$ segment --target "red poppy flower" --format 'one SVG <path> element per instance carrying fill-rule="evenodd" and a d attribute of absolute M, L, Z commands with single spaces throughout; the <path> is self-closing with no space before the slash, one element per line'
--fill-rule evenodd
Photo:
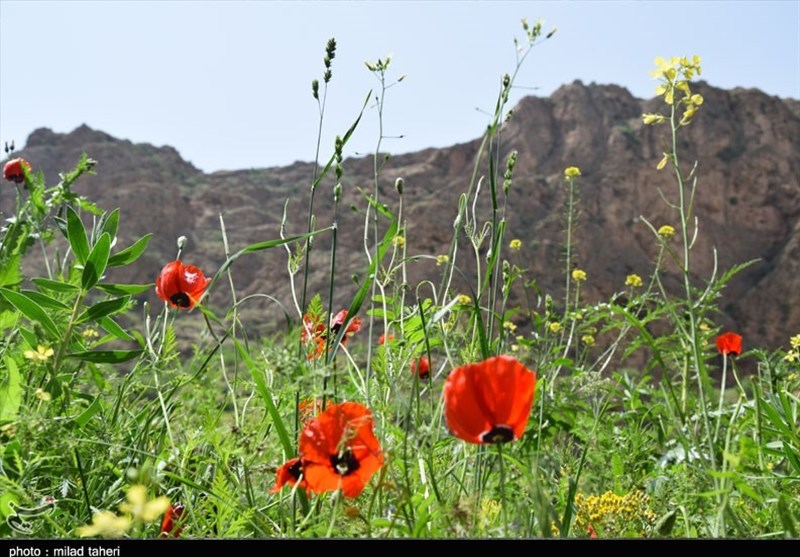
<path fill-rule="evenodd" d="M 281 490 L 283 486 L 287 484 L 293 486 L 299 483 L 299 487 L 308 490 L 308 485 L 304 476 L 304 469 L 303 464 L 300 458 L 292 458 L 285 463 L 277 470 L 276 477 L 276 483 L 269 493 L 275 493 Z"/>
<path fill-rule="evenodd" d="M 185 510 L 185 506 L 181 503 L 176 503 L 167 509 L 162 522 L 160 534 L 161 537 L 170 537 L 170 535 L 175 538 L 179 538 L 183 528 L 182 526 L 173 532 L 176 523 L 179 522 Z"/>
<path fill-rule="evenodd" d="M 10 160 L 5 164 L 3 174 L 5 180 L 14 182 L 18 184 L 24 182 L 24 175 L 23 164 L 30 172 L 31 167 L 28 162 L 21 158 L 17 158 Z"/>
<path fill-rule="evenodd" d="M 324 351 L 327 341 L 327 336 L 328 332 L 319 316 L 308 314 L 303 315 L 303 327 L 301 333 L 301 343 L 314 343 L 314 348 L 310 352 L 308 356 L 309 360 L 320 357 Z M 348 311 L 343 309 L 332 317 L 329 329 L 335 336 L 347 320 Z M 348 338 L 358 332 L 361 328 L 362 324 L 360 318 L 355 317 L 348 325 L 340 344 L 345 345 Z"/>
<path fill-rule="evenodd" d="M 448 377 L 444 388 L 445 416 L 449 427 L 453 434 L 465 441 L 478 444 L 506 442 L 517 439 L 525 432 L 535 392 L 536 374 L 511 356 L 500 355 L 475 364 L 468 364 L 455 369 Z"/>
<path fill-rule="evenodd" d="M 185 265 L 180 261 L 175 260 L 165 265 L 156 281 L 156 292 L 159 297 L 174 307 L 181 309 L 190 309 L 198 302 L 211 279 L 205 277 L 200 269 L 192 265 Z"/>
<path fill-rule="evenodd" d="M 430 364 L 429 359 L 425 356 L 421 356 L 418 361 L 412 361 L 411 366 L 411 371 L 412 375 L 416 373 L 421 380 L 427 380 L 430 376 Z"/>
<path fill-rule="evenodd" d="M 388 340 L 384 334 L 379 335 L 379 345 L 384 345 L 387 340 L 390 342 L 395 339 L 395 335 L 390 334 L 389 336 L 388 334 Z"/>
<path fill-rule="evenodd" d="M 311 491 L 319 493 L 341 489 L 346 497 L 356 497 L 361 493 L 373 474 L 379 470 L 384 463 L 379 443 L 373 432 L 373 420 L 370 410 L 358 403 L 346 402 L 329 406 L 325 411 L 310 421 L 300 435 L 299 450 L 302 460 L 306 480 Z"/>
<path fill-rule="evenodd" d="M 716 338 L 716 344 L 719 352 L 724 355 L 733 354 L 740 355 L 742 351 L 742 336 L 732 332 L 728 332 Z"/>

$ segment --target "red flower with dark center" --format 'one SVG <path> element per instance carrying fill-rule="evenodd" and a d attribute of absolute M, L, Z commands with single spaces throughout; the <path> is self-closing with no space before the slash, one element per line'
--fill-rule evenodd
<path fill-rule="evenodd" d="M 724 355 L 733 354 L 739 356 L 742 351 L 742 336 L 732 332 L 729 332 L 716 337 L 716 344 L 719 352 Z"/>
<path fill-rule="evenodd" d="M 300 435 L 299 449 L 308 486 L 311 491 L 319 493 L 341 489 L 346 497 L 357 497 L 363 490 L 369 480 L 383 465 L 383 457 L 379 443 L 373 432 L 373 420 L 370 410 L 358 403 L 346 402 L 331 406 L 309 422 Z"/>
<path fill-rule="evenodd" d="M 19 184 L 24 182 L 24 175 L 23 164 L 30 172 L 31 167 L 28 162 L 21 158 L 16 158 L 11 160 L 10 160 L 5 164 L 3 174 L 5 180 Z"/>
<path fill-rule="evenodd" d="M 341 328 L 345 323 L 347 319 L 348 311 L 343 309 L 334 316 L 331 321 L 330 330 L 336 335 Z M 341 342 L 342 345 L 346 344 L 347 339 L 359 331 L 362 325 L 360 318 L 356 317 L 350 321 Z"/>
<path fill-rule="evenodd" d="M 281 490 L 283 486 L 287 484 L 293 486 L 299 483 L 298 487 L 308 490 L 308 485 L 305 478 L 303 464 L 300 458 L 292 458 L 285 463 L 277 470 L 276 477 L 276 483 L 269 493 L 275 493 Z"/>
<path fill-rule="evenodd" d="M 205 277 L 200 269 L 192 265 L 185 265 L 180 261 L 175 260 L 165 265 L 156 281 L 156 292 L 159 298 L 180 309 L 190 309 L 198 302 L 211 279 Z"/>
<path fill-rule="evenodd" d="M 418 361 L 412 361 L 411 366 L 411 371 L 412 375 L 416 373 L 421 380 L 427 380 L 430 376 L 430 364 L 429 359 L 425 356 L 421 356 Z"/>
<path fill-rule="evenodd" d="M 185 506 L 181 503 L 175 503 L 169 508 L 167 510 L 162 521 L 160 537 L 171 537 L 178 538 L 183 530 L 183 526 L 174 531 L 175 524 L 179 522 L 185 510 Z"/>
<path fill-rule="evenodd" d="M 468 442 L 479 444 L 507 442 L 521 437 L 527 424 L 535 392 L 536 374 L 511 356 L 500 355 L 475 364 L 468 364 L 455 369 L 447 378 L 444 389 L 445 415 L 449 427 L 454 435 Z"/>

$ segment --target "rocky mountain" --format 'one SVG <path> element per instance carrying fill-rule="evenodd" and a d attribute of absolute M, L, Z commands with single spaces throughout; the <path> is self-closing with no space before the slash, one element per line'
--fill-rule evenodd
<path fill-rule="evenodd" d="M 524 245 L 514 261 L 528 269 L 539 285 L 557 299 L 563 295 L 563 211 L 566 193 L 561 174 L 567 165 L 581 167 L 580 223 L 574 260 L 589 274 L 583 290 L 589 300 L 600 300 L 622 289 L 627 273 L 650 274 L 658 246 L 641 217 L 656 225 L 677 223 L 677 216 L 660 197 L 675 200 L 676 188 L 670 172 L 655 170 L 668 138 L 665 126 L 642 126 L 641 113 L 661 110 L 661 99 L 639 100 L 619 86 L 575 83 L 561 87 L 550 98 L 526 97 L 516 107 L 503 132 L 501 157 L 514 148 L 520 153 L 508 202 L 508 239 L 521 238 Z M 697 281 L 712 275 L 716 247 L 720 270 L 753 259 L 760 260 L 734 278 L 724 292 L 719 322 L 743 334 L 748 346 L 780 347 L 800 328 L 800 101 L 775 98 L 753 89 L 721 90 L 699 82 L 695 88 L 706 98 L 701 110 L 682 138 L 682 161 L 699 161 L 696 211 L 700 226 L 693 257 Z M 19 153 L 55 183 L 59 171 L 71 168 L 83 150 L 99 162 L 96 176 L 84 177 L 75 189 L 105 208 L 121 207 L 121 246 L 150 231 L 155 234 L 148 253 L 116 280 L 152 282 L 165 262 L 174 258 L 176 237 L 185 235 L 190 239 L 183 258 L 213 273 L 225 259 L 219 215 L 223 217 L 231 252 L 255 242 L 278 238 L 284 203 L 288 199 L 287 234 L 304 233 L 313 165 L 304 162 L 278 168 L 203 173 L 181 158 L 174 148 L 131 143 L 83 126 L 66 135 L 39 128 Z M 410 254 L 444 254 L 451 238 L 459 195 L 468 187 L 479 139 L 443 149 L 432 149 L 391 157 L 382 171 L 381 200 L 396 208 L 395 177 L 405 178 L 403 209 L 407 225 L 406 241 Z M 337 219 L 339 232 L 335 307 L 345 307 L 355 289 L 351 274 L 364 272 L 363 233 L 365 203 L 358 189 L 372 190 L 372 157 L 345 159 L 344 192 Z M 237 297 L 266 292 L 292 308 L 284 248 L 278 248 L 240 258 L 231 270 Z M 330 234 L 317 238 L 311 259 L 310 292 L 328 294 Z M 285 323 L 281 309 L 263 298 L 253 298 L 242 305 L 246 322 L 267 330 Z M 318 228 L 332 221 L 332 181 L 325 181 L 316 192 L 315 211 Z M 409 263 L 409 282 L 438 276 L 440 270 L 430 258 Z M 211 301 L 227 309 L 232 294 L 223 280 Z M 677 285 L 681 277 L 668 265 L 667 282 Z M 469 267 L 467 249 L 461 249 L 459 262 Z M 0 206 L 7 212 L 11 196 L 3 195 Z"/>

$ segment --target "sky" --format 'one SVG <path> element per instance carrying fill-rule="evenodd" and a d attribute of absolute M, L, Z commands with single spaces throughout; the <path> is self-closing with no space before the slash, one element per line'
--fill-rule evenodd
<path fill-rule="evenodd" d="M 642 99 L 652 97 L 656 85 L 649 74 L 656 56 L 701 55 L 704 79 L 716 87 L 753 87 L 781 97 L 800 98 L 800 0 L 763 1 L 602 1 L 468 2 L 464 1 L 284 2 L 212 2 L 32 1 L 0 0 L 0 142 L 14 140 L 19 149 L 33 130 L 42 126 L 64 134 L 83 124 L 123 139 L 175 147 L 183 157 L 205 172 L 277 166 L 314 159 L 320 113 L 311 93 L 311 80 L 322 77 L 325 43 L 334 36 L 338 45 L 327 97 L 320 160 L 329 158 L 336 134 L 344 134 L 356 117 L 368 93 L 380 93 L 380 83 L 363 63 L 391 55 L 388 79 L 406 78 L 385 92 L 383 151 L 396 154 L 468 141 L 481 135 L 493 110 L 502 74 L 514 71 L 516 56 L 513 39 L 523 37 L 520 18 L 543 19 L 545 32 L 557 27 L 557 34 L 533 49 L 518 76 L 510 105 L 527 95 L 545 96 L 573 81 L 620 84 Z M 379 134 L 377 104 L 371 101 L 356 132 L 345 150 L 345 157 L 374 153 Z"/>

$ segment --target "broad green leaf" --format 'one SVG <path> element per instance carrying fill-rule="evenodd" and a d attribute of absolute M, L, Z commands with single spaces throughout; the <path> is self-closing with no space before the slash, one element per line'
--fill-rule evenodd
<path fill-rule="evenodd" d="M 0 381 L 0 422 L 7 421 L 11 421 L 15 419 L 22 400 L 22 396 L 21 377 L 16 363 L 12 358 L 5 356 L 3 360 L 6 373 L 6 378 Z"/>
<path fill-rule="evenodd" d="M 69 283 L 42 278 L 33 278 L 32 281 L 41 290 L 48 290 L 53 292 L 68 293 L 73 293 L 80 290 L 80 287 Z"/>
<path fill-rule="evenodd" d="M 97 396 L 92 402 L 86 410 L 72 420 L 78 427 L 82 427 L 96 414 L 101 410 L 101 397 Z"/>
<path fill-rule="evenodd" d="M 88 239 L 82 221 L 75 211 L 71 207 L 67 207 L 67 237 L 73 252 L 76 258 L 80 264 L 84 265 L 89 257 L 90 249 Z"/>
<path fill-rule="evenodd" d="M 98 240 L 89 255 L 83 270 L 82 279 L 82 286 L 85 292 L 92 288 L 101 278 L 106 268 L 109 258 L 111 238 L 107 233 L 103 233 Z"/>
<path fill-rule="evenodd" d="M 0 287 L 7 286 L 14 286 L 22 282 L 23 278 L 20 267 L 20 261 L 21 257 L 20 254 L 16 254 L 3 264 L 0 268 Z"/>
<path fill-rule="evenodd" d="M 0 288 L 0 295 L 4 297 L 8 302 L 25 315 L 28 319 L 39 322 L 49 333 L 55 337 L 60 337 L 60 331 L 48 314 L 41 306 L 23 294 L 9 290 L 4 288 Z"/>
<path fill-rule="evenodd" d="M 98 224 L 100 228 L 101 233 L 105 232 L 108 233 L 113 243 L 114 239 L 116 238 L 118 229 L 120 212 L 119 209 L 115 209 L 110 213 L 105 213 Z"/>
<path fill-rule="evenodd" d="M 125 296 L 126 297 L 115 298 L 110 300 L 106 300 L 98 303 L 85 310 L 77 319 L 77 323 L 82 323 L 91 320 L 97 320 L 117 312 L 126 307 L 130 299 L 129 297 Z"/>
<path fill-rule="evenodd" d="M 130 335 L 123 329 L 109 316 L 105 316 L 98 320 L 98 324 L 107 332 L 120 340 L 131 341 L 135 341 L 136 339 Z"/>
<path fill-rule="evenodd" d="M 129 295 L 135 295 L 149 290 L 155 286 L 151 283 L 142 285 L 136 284 L 101 284 L 97 285 L 98 289 L 112 295 L 122 296 Z"/>
<path fill-rule="evenodd" d="M 21 290 L 20 292 L 44 308 L 51 309 L 68 310 L 71 308 L 62 302 L 39 292 L 30 290 Z"/>
<path fill-rule="evenodd" d="M 142 353 L 142 349 L 136 350 L 122 350 L 100 351 L 86 351 L 71 353 L 66 356 L 78 359 L 84 361 L 95 363 L 121 363 L 136 358 Z"/>
<path fill-rule="evenodd" d="M 111 256 L 108 260 L 108 267 L 114 267 L 128 265 L 140 257 L 143 252 L 145 251 L 152 237 L 152 234 L 147 234 L 138 240 L 133 244 L 127 248 Z"/>

